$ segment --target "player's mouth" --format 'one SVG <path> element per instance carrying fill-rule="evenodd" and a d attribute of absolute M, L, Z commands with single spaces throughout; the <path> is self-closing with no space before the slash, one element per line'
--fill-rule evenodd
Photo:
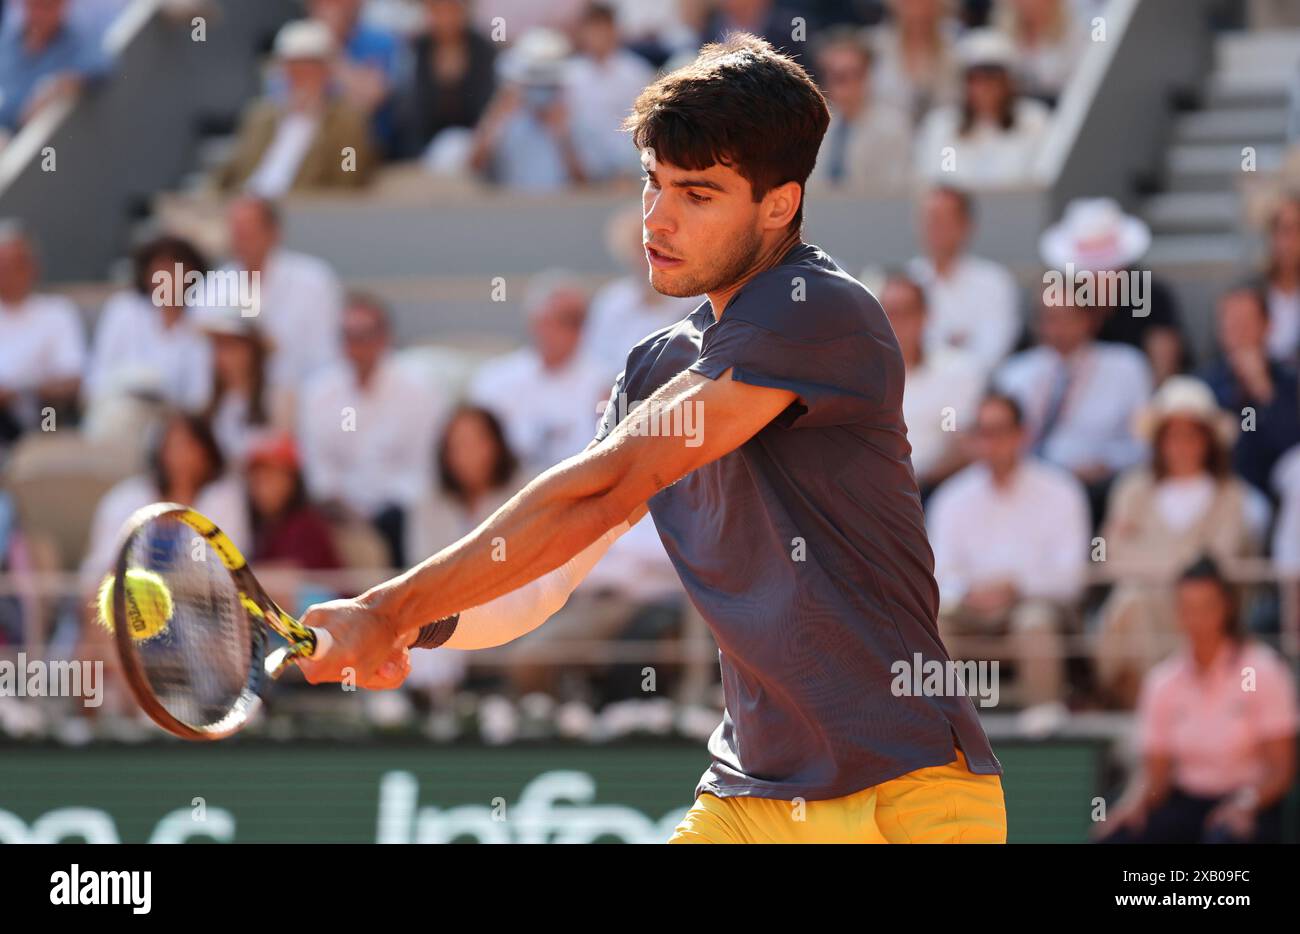
<path fill-rule="evenodd" d="M 660 269 L 668 269 L 677 268 L 686 261 L 679 259 L 657 249 L 649 244 L 645 244 L 645 249 L 648 260 L 653 267 Z"/>

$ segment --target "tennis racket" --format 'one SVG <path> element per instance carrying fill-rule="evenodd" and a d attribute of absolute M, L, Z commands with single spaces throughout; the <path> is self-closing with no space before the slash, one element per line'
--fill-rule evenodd
<path fill-rule="evenodd" d="M 143 710 L 163 729 L 188 740 L 213 741 L 227 737 L 246 727 L 260 707 L 263 690 L 298 658 L 327 653 L 332 639 L 327 631 L 305 627 L 268 597 L 237 547 L 208 517 L 177 503 L 159 502 L 135 511 L 123 528 L 112 578 L 111 600 L 101 600 L 101 613 L 107 614 L 129 689 Z M 268 652 L 273 635 L 285 642 Z"/>

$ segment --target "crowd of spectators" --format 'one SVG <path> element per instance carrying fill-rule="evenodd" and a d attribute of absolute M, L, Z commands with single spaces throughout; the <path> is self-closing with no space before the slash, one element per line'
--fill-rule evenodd
<path fill-rule="evenodd" d="M 876 283 L 907 368 L 904 410 L 935 556 L 944 642 L 955 657 L 1005 660 L 1027 729 L 1051 731 L 1071 708 L 1138 709 L 1145 776 L 1122 808 L 1123 834 L 1271 835 L 1276 799 L 1244 803 L 1232 796 L 1249 780 L 1295 774 L 1271 743 L 1295 732 L 1295 684 L 1271 647 L 1282 621 L 1275 594 L 1239 594 L 1229 580 L 1238 561 L 1263 555 L 1283 574 L 1300 571 L 1300 198 L 1281 198 L 1270 214 L 1262 262 L 1217 299 L 1214 352 L 1197 359 L 1173 290 L 1143 269 L 1151 231 L 1108 197 L 1075 200 L 1042 235 L 1038 259 L 1046 270 L 1071 269 L 1098 279 L 1089 302 L 1062 301 L 1045 286 L 1025 292 L 1007 267 L 970 251 L 980 222 L 972 192 L 1023 180 L 1088 39 L 1089 0 L 1009 0 L 988 4 L 917 0 L 847 3 L 479 3 L 427 0 L 412 32 L 389 27 L 361 0 L 306 0 L 304 15 L 277 33 L 263 94 L 247 111 L 217 182 L 226 192 L 227 257 L 207 257 L 183 238 L 162 235 L 135 250 L 131 285 L 106 300 L 88 337 L 70 300 L 39 291 L 39 249 L 17 225 L 0 226 L 0 449 L 14 450 L 52 414 L 98 440 L 122 431 L 124 406 L 150 405 L 144 469 L 109 489 L 95 513 L 80 571 L 85 595 L 109 566 L 114 532 L 136 507 L 160 499 L 191 502 L 248 547 L 259 568 L 329 571 L 351 566 L 408 566 L 466 533 L 539 472 L 585 447 L 627 348 L 695 306 L 649 289 L 637 211 L 610 217 L 606 242 L 624 274 L 595 291 L 562 269 L 535 276 L 521 303 L 529 343 L 481 363 L 454 396 L 403 362 L 390 311 L 377 296 L 347 291 L 329 264 L 284 244 L 276 198 L 296 190 L 362 186 L 383 161 L 418 160 L 427 170 L 534 192 L 635 177 L 639 160 L 618 127 L 633 98 L 659 71 L 732 28 L 746 28 L 801 57 L 825 91 L 833 116 L 810 188 L 915 193 L 915 257 Z M 592 643 L 673 634 L 708 645 L 650 523 L 645 520 L 620 540 L 558 617 L 511 648 L 495 683 L 517 696 L 599 697 L 591 682 L 556 664 Z M 103 68 L 74 38 L 68 0 L 20 0 L 24 18 L 5 17 L 0 39 L 22 55 L 0 57 L 0 126 L 17 127 L 55 80 L 92 80 Z M 158 276 L 257 276 L 253 310 L 157 297 Z M 1234 652 L 1246 654 L 1278 703 L 1256 702 L 1238 720 L 1231 691 Z M 466 676 L 465 660 L 437 651 L 418 657 L 411 686 L 436 693 Z M 1241 755 L 1216 765 L 1209 739 L 1188 727 L 1189 704 Z M 306 584 L 276 595 L 298 609 L 330 593 Z M 0 502 L 0 542 L 13 543 L 13 510 Z M 814 26 L 806 40 L 790 31 L 798 16 Z"/>

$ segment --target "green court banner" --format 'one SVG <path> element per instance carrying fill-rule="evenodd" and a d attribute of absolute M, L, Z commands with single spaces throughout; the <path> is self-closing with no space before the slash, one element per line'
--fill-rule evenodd
<path fill-rule="evenodd" d="M 709 759 L 702 744 L 663 740 L 603 745 L 519 744 L 504 747 L 368 742 L 273 743 L 252 741 L 194 745 L 168 742 L 74 748 L 16 744 L 0 746 L 0 843 L 92 842 L 97 843 L 449 843 L 663 843 L 692 802 L 693 790 Z M 1098 776 L 1099 748 L 1089 743 L 1000 745 L 1011 842 L 1080 841 L 1086 839 Z"/>

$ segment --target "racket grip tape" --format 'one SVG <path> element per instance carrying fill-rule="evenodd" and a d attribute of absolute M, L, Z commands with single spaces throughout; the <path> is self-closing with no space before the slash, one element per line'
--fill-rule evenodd
<path fill-rule="evenodd" d="M 415 640 L 410 644 L 410 648 L 432 649 L 443 645 L 454 633 L 459 620 L 459 613 L 424 625 L 420 629 Z"/>

